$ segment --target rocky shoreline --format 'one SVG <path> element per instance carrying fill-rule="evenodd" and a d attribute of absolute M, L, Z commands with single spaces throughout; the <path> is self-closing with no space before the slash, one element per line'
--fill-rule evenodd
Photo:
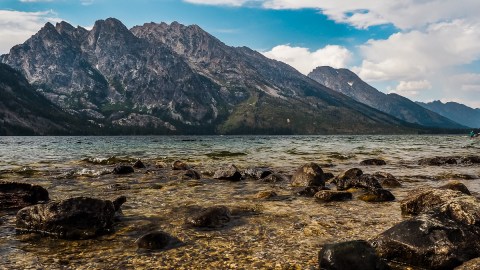
<path fill-rule="evenodd" d="M 247 198 L 243 196 L 239 201 L 255 202 L 256 207 L 264 202 L 289 202 L 294 204 L 296 198 L 318 203 L 318 207 L 330 207 L 357 201 L 370 205 L 399 204 L 402 218 L 399 222 L 372 237 L 325 243 L 306 256 L 318 257 L 313 267 L 324 269 L 405 269 L 410 266 L 416 269 L 450 269 L 478 264 L 480 253 L 480 200 L 461 183 L 453 181 L 441 187 L 421 189 L 411 192 L 398 201 L 395 191 L 405 189 L 404 184 L 394 176 L 385 172 L 365 173 L 359 168 L 351 168 L 336 175 L 325 171 L 325 166 L 312 162 L 304 164 L 290 175 L 263 167 L 250 167 L 242 170 L 233 164 L 221 167 L 214 171 L 203 170 L 178 159 L 170 164 L 151 164 L 137 160 L 130 163 L 113 161 L 109 163 L 86 160 L 99 166 L 114 166 L 101 175 L 110 175 L 115 183 L 104 188 L 107 193 L 115 191 L 116 197 L 107 199 L 85 196 L 74 196 L 61 199 L 50 200 L 51 193 L 41 186 L 17 182 L 0 182 L 0 210 L 7 212 L 6 216 L 15 216 L 15 230 L 18 235 L 32 234 L 58 241 L 69 241 L 73 243 L 81 239 L 95 239 L 103 237 L 115 237 L 116 233 L 129 218 L 121 212 L 124 206 L 130 211 L 129 202 L 135 194 L 130 176 L 151 175 L 158 177 L 159 171 L 166 177 L 185 183 L 187 187 L 201 186 L 206 189 L 217 183 L 238 188 L 244 183 L 268 186 Z M 262 216 L 262 212 L 255 208 L 199 202 L 195 208 L 178 212 L 174 205 L 170 206 L 172 214 L 177 215 L 182 224 L 171 225 L 193 232 L 212 234 L 221 237 L 224 230 L 233 227 L 240 227 L 250 215 Z M 133 235 L 139 235 L 130 245 L 135 245 L 140 252 L 165 252 L 182 249 L 195 244 L 187 240 L 188 236 L 175 234 L 155 228 L 149 230 L 139 227 Z M 480 156 L 462 157 L 436 157 L 417 161 L 422 166 L 437 166 L 461 164 L 471 166 L 480 165 Z M 362 160 L 359 165 L 380 168 L 387 163 L 381 159 Z M 147 187 L 152 190 L 163 190 L 162 184 L 156 183 Z M 258 263 L 257 269 L 269 268 L 266 264 Z M 226 268 L 246 268 L 240 264 L 235 267 L 229 264 Z M 307 226 L 300 222 L 293 227 L 301 228 Z M 168 192 L 177 192 L 182 187 L 175 187 Z"/>

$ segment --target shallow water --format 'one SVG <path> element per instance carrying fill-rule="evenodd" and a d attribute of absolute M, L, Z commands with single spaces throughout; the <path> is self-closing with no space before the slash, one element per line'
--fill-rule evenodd
<path fill-rule="evenodd" d="M 13 269 L 196 269 L 202 268 L 225 269 L 305 269 L 316 268 L 318 252 L 323 244 L 347 240 L 371 238 L 402 220 L 398 201 L 420 187 L 441 185 L 452 179 L 461 180 L 471 191 L 480 192 L 480 166 L 450 166 L 434 167 L 417 165 L 418 160 L 426 157 L 460 155 L 479 155 L 480 141 L 460 136 L 409 136 L 177 136 L 173 137 L 155 136 L 129 137 L 0 137 L 0 179 L 38 184 L 48 188 L 51 199 L 63 199 L 75 196 L 90 196 L 109 199 L 125 194 L 129 200 L 122 206 L 124 217 L 116 224 L 116 233 L 91 240 L 69 241 L 31 235 L 15 235 L 15 211 L 0 211 L 0 268 Z M 357 166 L 366 173 L 387 172 L 397 177 L 404 185 L 400 188 L 390 189 L 398 200 L 387 203 L 366 203 L 356 199 L 345 202 L 321 204 L 312 199 L 293 196 L 288 183 L 267 184 L 251 181 L 233 183 L 210 179 L 209 174 L 223 165 L 233 163 L 242 169 L 252 166 L 267 166 L 278 172 L 291 175 L 298 166 L 311 161 L 322 164 L 324 171 L 335 173 Z M 185 217 L 196 208 L 223 204 L 234 210 L 234 219 L 229 225 L 218 230 L 197 230 L 184 225 Z M 165 251 L 147 252 L 137 250 L 134 240 L 153 229 L 161 229 L 177 237 L 184 242 L 183 246 Z M 179 158 L 204 173 L 202 180 L 183 180 L 180 172 L 170 170 L 171 163 Z M 128 163 L 140 158 L 148 167 L 125 177 L 108 174 L 116 163 Z M 381 158 L 387 161 L 387 166 L 360 166 L 358 162 L 368 158 Z M 264 190 L 274 190 L 279 196 L 273 200 L 255 200 L 255 194 Z"/>

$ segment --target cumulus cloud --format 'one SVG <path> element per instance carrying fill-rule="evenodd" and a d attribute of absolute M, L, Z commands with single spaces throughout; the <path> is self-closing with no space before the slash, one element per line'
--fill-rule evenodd
<path fill-rule="evenodd" d="M 407 97 L 413 98 L 417 96 L 418 96 L 419 92 L 423 90 L 428 90 L 432 88 L 432 86 L 430 82 L 426 80 L 420 80 L 418 81 L 400 81 L 398 85 L 397 85 L 395 89 L 389 89 L 389 93 L 394 93 Z"/>
<path fill-rule="evenodd" d="M 0 54 L 6 53 L 15 45 L 23 43 L 27 39 L 34 34 L 47 22 L 58 22 L 62 20 L 56 17 L 56 15 L 53 11 L 33 12 L 26 12 L 7 10 L 0 10 Z"/>
<path fill-rule="evenodd" d="M 347 66 L 352 57 L 352 53 L 344 47 L 336 45 L 329 45 L 315 51 L 311 51 L 307 48 L 299 47 L 293 47 L 289 45 L 280 45 L 263 54 L 267 57 L 287 63 L 298 70 L 303 74 L 307 74 L 315 68 L 319 66 L 331 66 L 335 68 L 343 68 Z"/>

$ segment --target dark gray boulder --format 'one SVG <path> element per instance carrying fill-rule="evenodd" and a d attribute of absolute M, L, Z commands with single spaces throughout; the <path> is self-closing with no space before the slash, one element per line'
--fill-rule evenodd
<path fill-rule="evenodd" d="M 186 178 L 199 180 L 200 178 L 201 180 L 201 175 L 198 171 L 191 169 L 189 169 L 185 171 L 184 175 Z"/>
<path fill-rule="evenodd" d="M 371 165 L 377 166 L 381 166 L 386 165 L 386 162 L 384 160 L 380 159 L 367 159 L 360 162 L 360 165 L 369 166 L 373 166 Z"/>
<path fill-rule="evenodd" d="M 354 178 L 346 177 L 342 178 L 338 178 L 336 181 L 336 185 L 338 190 L 345 190 L 350 188 L 354 188 L 371 189 L 371 190 L 378 189 L 382 189 L 382 187 L 379 182 L 374 176 L 367 174 L 363 174 L 359 176 Z"/>
<path fill-rule="evenodd" d="M 352 193 L 345 191 L 338 191 L 326 190 L 322 190 L 318 192 L 317 192 L 314 196 L 317 201 L 324 202 L 340 201 L 351 200 L 352 198 Z"/>
<path fill-rule="evenodd" d="M 16 216 L 16 231 L 19 233 L 38 233 L 66 239 L 86 239 L 113 232 L 115 211 L 119 209 L 125 198 L 121 197 L 113 202 L 109 200 L 104 200 L 85 197 L 77 197 L 69 199 L 31 206 L 21 209 Z"/>
<path fill-rule="evenodd" d="M 265 168 L 253 167 L 255 168 L 251 168 L 245 169 L 243 173 L 245 177 L 251 179 L 255 180 L 259 180 L 264 178 L 274 173 L 270 170 L 271 169 Z"/>
<path fill-rule="evenodd" d="M 204 208 L 200 212 L 192 214 L 191 216 L 188 216 L 186 222 L 191 225 L 195 227 L 206 228 L 219 228 L 225 226 L 231 219 L 231 211 L 225 206 L 212 206 L 214 207 Z"/>
<path fill-rule="evenodd" d="M 328 244 L 323 247 L 319 253 L 318 259 L 319 263 L 319 268 L 323 270 L 385 270 L 390 269 L 387 264 L 380 259 L 375 250 L 368 242 L 361 240 L 357 240 L 355 241 L 351 241 L 333 244 Z"/>
<path fill-rule="evenodd" d="M 381 258 L 399 263 L 405 264 L 413 268 L 436 269 L 452 269 L 469 260 L 480 256 L 480 229 L 476 226 L 469 226 L 450 219 L 442 214 L 423 214 L 414 218 L 406 220 L 394 226 L 381 234 L 372 240 L 372 244 Z"/>
<path fill-rule="evenodd" d="M 129 174 L 134 173 L 134 168 L 132 166 L 126 165 L 118 165 L 113 169 L 113 173 L 116 174 L 122 175 L 125 174 Z"/>
<path fill-rule="evenodd" d="M 167 250 L 179 246 L 182 242 L 178 239 L 165 232 L 161 231 L 155 231 L 146 234 L 142 236 L 135 241 L 139 249 L 154 250 Z"/>
<path fill-rule="evenodd" d="M 0 209 L 15 209 L 22 208 L 27 206 L 36 204 L 40 202 L 49 200 L 49 194 L 47 190 L 41 186 L 23 183 L 11 182 L 0 182 Z"/>
<path fill-rule="evenodd" d="M 336 184 L 338 180 L 342 181 L 350 179 L 355 179 L 363 175 L 363 171 L 361 169 L 357 168 L 352 168 L 345 171 L 344 171 L 335 177 L 331 182 L 334 184 Z"/>
<path fill-rule="evenodd" d="M 315 163 L 307 163 L 299 168 L 292 177 L 291 182 L 291 186 L 301 186 L 305 187 L 310 186 L 324 186 L 325 184 L 323 172 L 319 165 Z"/>
<path fill-rule="evenodd" d="M 213 176 L 214 179 L 224 180 L 233 181 L 239 181 L 242 179 L 242 175 L 239 170 L 235 165 L 232 164 L 228 166 L 220 169 L 215 172 Z"/>

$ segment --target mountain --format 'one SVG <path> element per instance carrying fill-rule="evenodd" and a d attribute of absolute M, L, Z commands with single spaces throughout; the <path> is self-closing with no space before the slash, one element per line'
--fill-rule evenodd
<path fill-rule="evenodd" d="M 80 116 L 98 125 L 112 128 L 111 132 L 165 134 L 321 134 L 344 133 L 383 133 L 416 132 L 420 127 L 413 126 L 367 106 L 315 82 L 284 63 L 269 59 L 257 52 L 245 47 L 237 48 L 228 46 L 195 25 L 185 26 L 178 23 L 166 24 L 149 23 L 129 29 L 116 19 L 98 20 L 90 31 L 64 22 L 54 25 L 47 23 L 40 31 L 25 42 L 12 48 L 8 54 L 1 56 L 1 61 L 20 71 L 35 88 L 49 100 L 72 114 Z"/>
<path fill-rule="evenodd" d="M 79 134 L 88 124 L 77 119 L 63 111 L 34 90 L 21 73 L 4 64 L 0 64 L 0 135 L 20 135 L 73 134 Z"/>
<path fill-rule="evenodd" d="M 347 69 L 337 69 L 326 66 L 321 66 L 312 71 L 308 76 L 323 85 L 348 96 L 360 102 L 405 121 L 430 127 L 451 128 L 464 128 L 466 127 L 432 111 L 425 108 L 406 98 L 396 94 L 384 94 L 360 79 L 355 73 Z"/>
<path fill-rule="evenodd" d="M 426 103 L 418 102 L 416 103 L 428 109 L 468 127 L 480 128 L 480 108 L 474 109 L 465 105 L 454 102 L 443 103 L 440 101 L 432 101 L 434 102 Z"/>

